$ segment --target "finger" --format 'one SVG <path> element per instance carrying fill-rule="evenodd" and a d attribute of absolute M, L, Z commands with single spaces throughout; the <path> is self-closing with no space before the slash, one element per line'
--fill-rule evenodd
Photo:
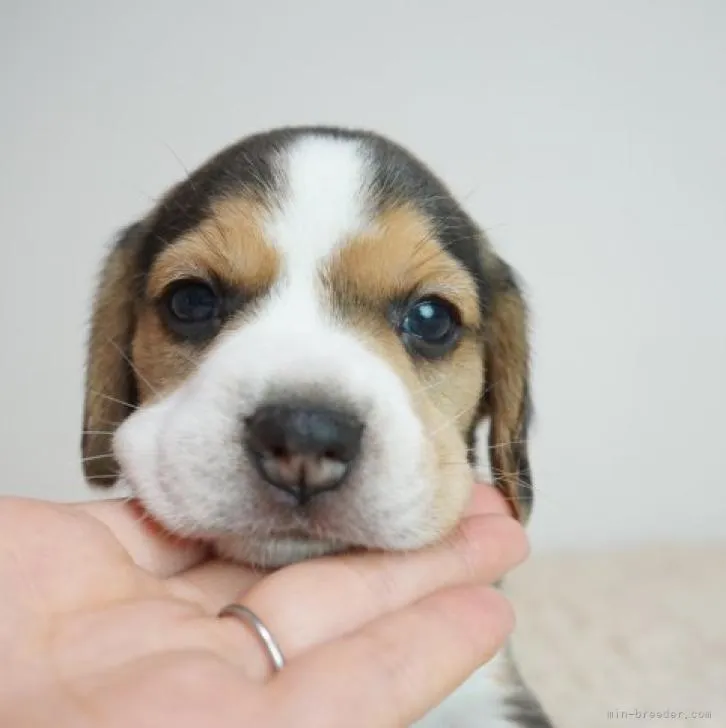
<path fill-rule="evenodd" d="M 143 510 L 136 501 L 125 499 L 109 499 L 71 505 L 70 507 L 87 513 L 106 525 L 138 566 L 159 577 L 168 577 L 183 573 L 203 562 L 208 557 L 208 548 L 199 542 L 179 538 L 166 531 Z M 258 580 L 259 576 L 253 578 L 246 575 L 235 589 L 235 575 L 231 569 L 213 567 L 209 570 L 201 566 L 197 573 L 189 574 L 192 586 L 210 590 L 209 598 L 199 595 L 205 604 L 212 605 L 221 601 L 228 602 L 238 593 Z M 491 485 L 477 484 L 474 488 L 468 515 L 492 513 L 508 514 L 509 510 L 502 495 Z M 232 579 L 221 577 L 225 571 Z"/>
<path fill-rule="evenodd" d="M 0 567 L 10 595 L 24 605 L 22 611 L 43 618 L 55 613 L 75 610 L 140 596 L 159 595 L 158 581 L 137 568 L 109 527 L 80 507 L 29 499 L 8 498 L 0 500 L 0 531 L 3 535 L 0 545 Z"/>
<path fill-rule="evenodd" d="M 199 542 L 178 538 L 168 533 L 147 515 L 136 502 L 125 499 L 110 499 L 106 500 L 70 505 L 70 508 L 84 512 L 102 523 L 108 528 L 138 566 L 159 577 L 168 577 L 188 569 L 204 560 L 208 555 L 208 548 Z"/>
<path fill-rule="evenodd" d="M 510 506 L 500 491 L 495 487 L 487 483 L 475 483 L 472 491 L 472 495 L 466 511 L 465 515 L 470 516 L 474 515 L 495 514 L 510 516 L 513 514 Z"/>
<path fill-rule="evenodd" d="M 497 580 L 526 557 L 527 545 L 523 530 L 511 517 L 492 515 L 465 518 L 455 535 L 445 543 L 413 553 L 344 555 L 291 566 L 273 574 L 250 589 L 239 601 L 258 615 L 278 641 L 285 655 L 291 659 L 312 647 L 358 629 L 364 624 L 385 614 L 402 608 L 442 588 L 469 583 L 490 583 Z M 269 666 L 265 653 L 257 649 L 257 661 L 250 669 L 261 677 L 268 675 Z M 220 628 L 230 630 L 230 639 L 236 639 L 231 631 L 239 632 L 241 628 L 232 620 L 219 620 Z"/>
<path fill-rule="evenodd" d="M 281 714 L 293 705 L 295 714 L 284 712 L 279 725 L 296 725 L 302 728 L 337 728 L 341 723 L 341 716 L 346 716 L 345 725 L 349 728 L 389 727 L 409 726 L 449 695 L 479 667 L 491 659 L 502 646 L 513 626 L 512 611 L 503 596 L 491 588 L 469 586 L 438 592 L 401 611 L 382 617 L 354 634 L 320 647 L 288 664 L 268 685 L 278 695 Z M 335 695 L 336 707 L 334 714 L 325 698 Z"/>
<path fill-rule="evenodd" d="M 222 607 L 232 602 L 246 592 L 266 575 L 264 572 L 248 567 L 226 562 L 214 560 L 193 567 L 187 571 L 175 576 L 167 581 L 168 587 L 179 597 L 196 602 L 210 615 L 216 615 Z"/>

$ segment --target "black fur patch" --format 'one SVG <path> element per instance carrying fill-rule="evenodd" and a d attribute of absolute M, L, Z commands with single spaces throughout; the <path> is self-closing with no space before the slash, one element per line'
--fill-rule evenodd
<path fill-rule="evenodd" d="M 458 259 L 474 277 L 483 311 L 487 310 L 489 292 L 481 258 L 481 233 L 475 224 L 459 206 L 443 183 L 422 163 L 402 147 L 372 132 L 320 126 L 282 128 L 250 136 L 224 149 L 178 184 L 165 196 L 152 218 L 139 250 L 139 270 L 142 280 L 160 251 L 210 216 L 213 203 L 227 196 L 247 192 L 257 193 L 263 201 L 284 185 L 284 180 L 277 179 L 273 161 L 274 157 L 298 139 L 308 135 L 359 141 L 370 150 L 374 179 L 372 194 L 377 205 L 382 208 L 394 201 L 411 203 L 432 222 L 442 244 L 452 256 Z"/>
<path fill-rule="evenodd" d="M 554 728 L 552 723 L 535 697 L 528 689 L 524 688 L 506 700 L 507 718 L 512 721 L 514 725 L 523 728 Z"/>

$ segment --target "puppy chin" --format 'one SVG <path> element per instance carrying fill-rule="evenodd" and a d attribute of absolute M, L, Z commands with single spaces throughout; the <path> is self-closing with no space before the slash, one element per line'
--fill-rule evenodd
<path fill-rule="evenodd" d="M 215 539 L 215 549 L 219 556 L 236 562 L 240 562 L 265 569 L 274 569 L 326 555 L 343 552 L 350 549 L 349 545 L 337 541 L 302 538 L 282 537 L 252 540 L 238 537 L 224 537 Z"/>
<path fill-rule="evenodd" d="M 211 552 L 224 559 L 264 569 L 274 569 L 311 559 L 352 550 L 352 546 L 344 542 L 330 539 L 316 539 L 311 537 L 271 536 L 264 538 L 242 537 L 236 534 L 223 536 L 199 533 L 194 529 L 175 528 L 166 523 L 163 517 L 155 514 L 152 508 L 137 496 L 131 496 L 129 500 L 131 506 L 147 530 L 164 536 L 181 544 L 205 543 L 211 548 Z M 118 483 L 131 490 L 127 480 L 123 479 Z"/>

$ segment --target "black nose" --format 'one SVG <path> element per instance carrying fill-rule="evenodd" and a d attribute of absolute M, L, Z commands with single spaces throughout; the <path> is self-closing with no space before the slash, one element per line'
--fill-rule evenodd
<path fill-rule="evenodd" d="M 319 406 L 275 404 L 261 407 L 246 421 L 246 444 L 259 473 L 269 483 L 291 494 L 302 504 L 317 494 L 339 487 L 359 453 L 364 425 L 357 417 L 342 411 Z"/>

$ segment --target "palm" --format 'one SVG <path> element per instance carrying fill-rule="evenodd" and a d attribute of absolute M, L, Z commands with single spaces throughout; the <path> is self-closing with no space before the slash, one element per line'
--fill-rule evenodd
<path fill-rule="evenodd" d="M 344 715 L 349 725 L 399 725 L 404 714 L 418 714 L 438 692 L 440 699 L 498 646 L 509 628 L 508 610 L 498 595 L 465 584 L 495 579 L 526 554 L 521 530 L 511 519 L 497 515 L 504 505 L 490 500 L 448 544 L 417 554 L 338 557 L 293 566 L 266 576 L 240 566 L 205 560 L 200 545 L 182 545 L 143 531 L 131 510 L 116 502 L 71 507 L 8 499 L 0 502 L 0 581 L 4 593 L 0 609 L 0 651 L 11 670 L 0 668 L 0 725 L 37 727 L 84 726 L 123 727 L 225 725 L 340 725 Z M 221 606 L 242 597 L 281 641 L 289 665 L 271 681 L 269 662 L 254 634 L 234 619 L 214 619 Z M 414 675 L 400 669 L 409 663 L 422 666 Z M 388 700 L 370 701 L 371 692 L 388 696 Z M 332 694 L 340 705 L 326 708 Z M 443 669 L 450 654 L 451 669 Z"/>

